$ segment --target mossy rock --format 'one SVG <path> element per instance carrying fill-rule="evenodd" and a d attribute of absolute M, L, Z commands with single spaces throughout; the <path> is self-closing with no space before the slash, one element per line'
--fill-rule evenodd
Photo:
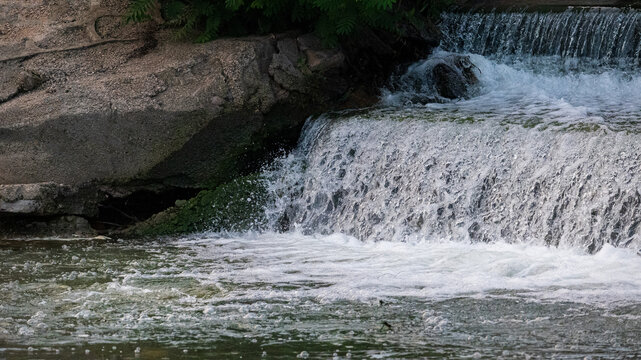
<path fill-rule="evenodd" d="M 213 190 L 203 190 L 195 197 L 184 202 L 178 202 L 176 206 L 155 215 L 151 218 L 128 229 L 124 234 L 130 236 L 140 236 L 144 237 L 183 234 L 204 231 L 230 231 L 239 232 L 262 228 L 266 223 L 264 209 L 268 196 L 264 180 L 255 174 L 250 176 L 242 177 L 222 185 Z"/>

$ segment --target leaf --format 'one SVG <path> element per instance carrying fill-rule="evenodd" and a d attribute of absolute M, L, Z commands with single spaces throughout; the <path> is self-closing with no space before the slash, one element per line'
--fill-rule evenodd
<path fill-rule="evenodd" d="M 180 1 L 169 1 L 163 5 L 163 12 L 165 17 L 169 20 L 173 20 L 177 19 L 181 17 L 185 10 L 185 4 Z"/>
<path fill-rule="evenodd" d="M 226 8 L 232 11 L 236 11 L 244 4 L 244 0 L 225 0 L 225 4 Z"/>
<path fill-rule="evenodd" d="M 151 15 L 150 12 L 153 7 L 157 6 L 157 0 L 133 0 L 130 4 L 127 12 L 124 17 L 124 21 L 127 25 L 127 23 L 135 22 L 134 23 L 146 21 L 151 19 Z"/>
<path fill-rule="evenodd" d="M 346 15 L 338 19 L 337 23 L 336 24 L 336 34 L 341 35 L 346 35 L 350 33 L 354 30 L 356 23 L 356 18 L 357 17 L 352 14 L 346 14 Z"/>
<path fill-rule="evenodd" d="M 207 19 L 205 31 L 201 34 L 199 36 L 196 40 L 196 42 L 202 43 L 210 41 L 214 39 L 218 36 L 218 30 L 220 26 L 221 20 L 221 16 L 212 16 Z"/>

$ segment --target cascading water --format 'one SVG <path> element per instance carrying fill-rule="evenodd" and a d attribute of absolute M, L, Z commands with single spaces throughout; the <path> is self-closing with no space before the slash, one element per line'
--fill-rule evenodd
<path fill-rule="evenodd" d="M 441 26 L 443 34 L 442 46 L 448 50 L 463 53 L 473 53 L 493 57 L 513 57 L 522 59 L 533 56 L 556 56 L 565 60 L 592 59 L 597 63 L 618 65 L 625 63 L 638 66 L 641 61 L 641 13 L 634 11 L 624 11 L 617 9 L 597 8 L 587 10 L 579 9 L 556 13 L 448 13 L 443 15 Z"/>
<path fill-rule="evenodd" d="M 399 112 L 382 112 L 336 120 L 322 119 L 308 135 L 315 138 L 306 153 L 307 169 L 298 184 L 302 189 L 288 206 L 286 217 L 307 233 L 346 233 L 361 239 L 402 241 L 428 239 L 445 239 L 481 241 L 531 242 L 541 244 L 585 247 L 589 251 L 599 250 L 604 243 L 638 249 L 641 244 L 641 196 L 638 187 L 641 182 L 641 143 L 638 135 L 616 132 L 538 131 L 517 126 L 507 127 L 488 122 L 463 123 L 430 119 L 424 111 L 401 111 L 405 119 L 395 119 Z"/>
<path fill-rule="evenodd" d="M 363 240 L 413 241 L 428 239 L 523 242 L 568 247 L 579 247 L 594 253 L 605 244 L 641 250 L 641 176 L 638 170 L 641 163 L 641 72 L 637 68 L 593 67 L 589 72 L 560 66 L 587 58 L 597 61 L 638 63 L 641 43 L 641 14 L 633 11 L 572 10 L 561 13 L 451 14 L 443 15 L 443 48 L 427 60 L 411 67 L 384 96 L 384 108 L 364 113 L 320 118 L 309 126 L 297 155 L 307 166 L 296 182 L 283 211 L 294 226 L 308 233 L 345 233 Z M 474 96 L 456 101 L 439 98 L 429 74 L 431 68 L 457 54 L 445 51 L 463 51 L 473 64 L 480 84 Z M 412 101 L 425 95 L 437 101 L 418 106 Z"/>
<path fill-rule="evenodd" d="M 274 202 L 265 207 L 272 228 L 261 232 L 200 234 L 150 241 L 0 243 L 0 358 L 193 358 L 475 358 L 641 358 L 641 257 L 637 256 L 641 245 L 641 86 L 639 12 L 588 8 L 560 13 L 444 14 L 442 48 L 394 80 L 377 108 L 326 115 L 308 122 L 297 149 L 263 174 Z M 455 79 L 467 75 L 467 89 L 443 92 L 443 79 Z"/>

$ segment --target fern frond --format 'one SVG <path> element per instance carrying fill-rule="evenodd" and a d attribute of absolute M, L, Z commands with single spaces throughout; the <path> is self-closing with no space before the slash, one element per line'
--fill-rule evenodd
<path fill-rule="evenodd" d="M 157 0 L 132 0 L 129 7 L 127 12 L 124 17 L 125 24 L 129 23 L 134 22 L 134 23 L 141 22 L 151 19 L 151 15 L 150 13 L 153 8 L 158 5 Z"/>
<path fill-rule="evenodd" d="M 432 15 L 442 10 L 455 0 L 411 0 L 412 9 L 408 10 L 406 6 L 401 6 L 402 0 L 130 0 L 130 6 L 124 18 L 124 22 L 138 22 L 151 19 L 151 14 L 159 5 L 166 24 L 179 27 L 175 35 L 178 39 L 195 36 L 196 42 L 205 42 L 217 38 L 220 34 L 237 35 L 289 30 L 296 27 L 310 30 L 314 29 L 327 45 L 336 45 L 339 39 L 354 33 L 357 28 L 365 26 L 397 32 L 399 22 L 413 19 L 419 14 Z"/>

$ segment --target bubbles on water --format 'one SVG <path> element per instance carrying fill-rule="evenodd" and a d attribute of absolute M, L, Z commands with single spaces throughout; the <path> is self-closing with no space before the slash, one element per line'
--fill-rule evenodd
<path fill-rule="evenodd" d="M 437 240 L 409 242 L 364 242 L 344 234 L 308 235 L 293 232 L 285 234 L 268 233 L 231 236 L 203 235 L 158 243 L 107 245 L 86 256 L 93 259 L 99 252 L 109 263 L 81 282 L 65 284 L 64 291 L 52 297 L 43 292 L 32 292 L 38 287 L 41 291 L 62 281 L 57 273 L 69 270 L 64 263 L 47 269 L 37 282 L 15 284 L 12 293 L 32 306 L 40 303 L 39 298 L 48 298 L 47 302 L 19 318 L 11 309 L 0 310 L 0 326 L 11 329 L 10 341 L 55 345 L 82 342 L 100 343 L 127 342 L 128 346 L 106 345 L 109 353 L 143 357 L 139 342 L 169 344 L 179 354 L 185 349 L 191 354 L 194 344 L 215 343 L 223 338 L 241 340 L 256 356 L 264 352 L 278 358 L 274 344 L 332 344 L 322 349 L 300 346 L 296 356 L 307 350 L 309 358 L 319 356 L 343 358 L 360 357 L 364 350 L 343 349 L 342 341 L 358 342 L 373 335 L 383 336 L 398 348 L 418 339 L 453 339 L 476 344 L 497 344 L 500 339 L 482 336 L 465 341 L 468 332 L 460 330 L 461 318 L 473 318 L 478 308 L 502 299 L 523 299 L 535 309 L 526 318 L 516 308 L 511 316 L 475 320 L 477 325 L 494 329 L 507 324 L 518 324 L 524 328 L 553 328 L 554 314 L 536 310 L 539 304 L 572 301 L 593 304 L 610 309 L 609 319 L 630 323 L 638 322 L 638 318 L 622 316 L 635 313 L 634 309 L 618 312 L 618 305 L 641 300 L 636 278 L 627 276 L 638 271 L 638 257 L 629 251 L 608 246 L 593 257 L 574 250 L 520 245 L 457 243 Z M 207 284 L 218 284 L 226 291 L 206 297 L 192 297 L 188 292 Z M 21 339 L 15 336 L 20 325 L 35 329 L 34 325 L 41 321 L 50 327 L 46 330 Z M 102 348 L 82 345 L 75 354 L 91 350 L 90 358 Z M 160 290 L 183 295 L 169 298 L 158 296 Z M 381 330 L 381 323 L 389 319 L 394 331 Z M 523 338 L 516 335 L 501 340 L 515 343 Z M 535 321 L 542 312 L 551 319 Z M 89 273 L 85 267 L 75 267 L 79 273 Z M 130 265 L 134 259 L 140 266 L 133 270 Z M 559 313 L 572 317 L 573 312 L 564 310 Z M 161 248 L 163 261 L 156 258 Z M 19 256 L 9 261 L 23 262 Z M 372 354 L 380 354 L 375 345 Z M 160 262 L 169 267 L 157 267 Z"/>

